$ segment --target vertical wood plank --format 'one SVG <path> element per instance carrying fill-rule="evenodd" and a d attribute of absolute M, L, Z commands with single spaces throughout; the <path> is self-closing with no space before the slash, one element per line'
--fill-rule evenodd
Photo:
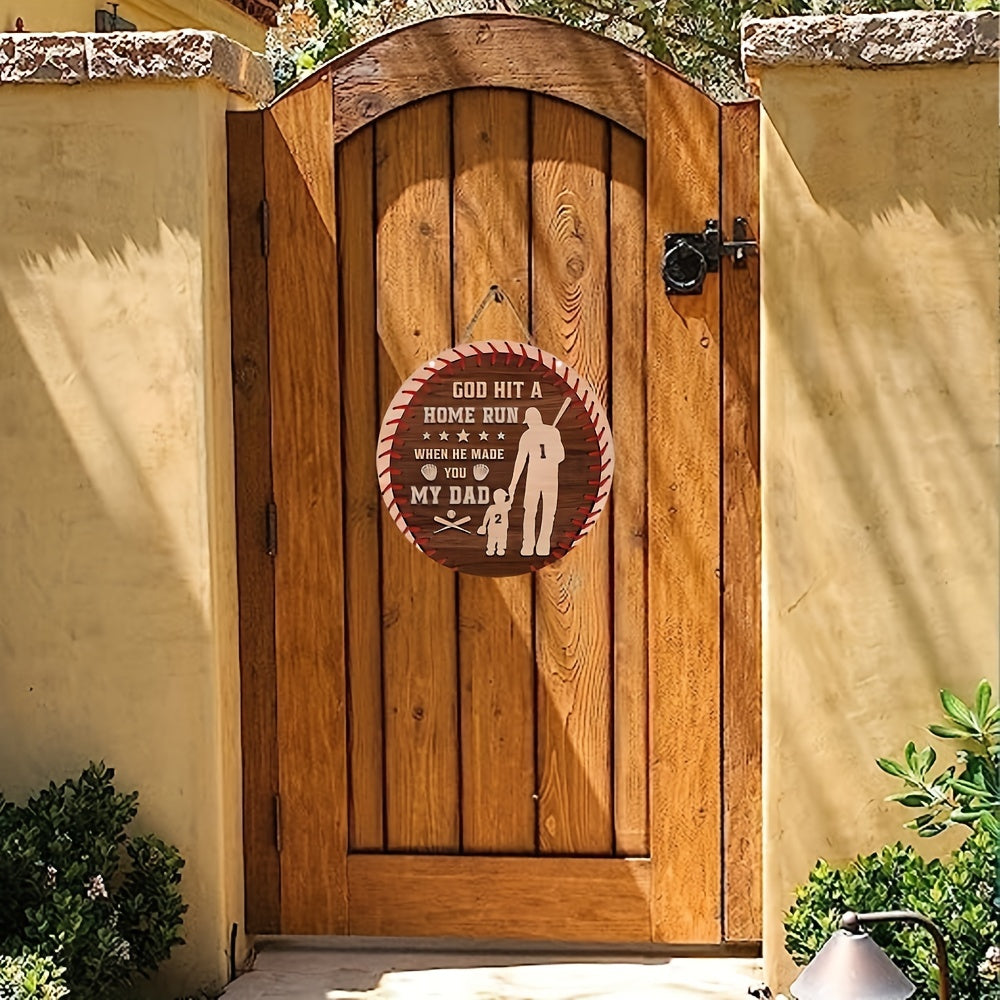
<path fill-rule="evenodd" d="M 344 662 L 340 420 L 332 102 L 329 77 L 323 73 L 312 83 L 289 95 L 265 113 L 264 138 L 267 195 L 270 208 L 270 250 L 268 265 L 274 490 L 280 523 L 275 570 L 275 620 L 280 761 L 282 933 L 341 933 L 347 931 L 346 882 L 347 822 L 346 723 Z"/>
<path fill-rule="evenodd" d="M 337 169 L 342 369 L 342 418 L 346 592 L 346 621 L 350 774 L 349 840 L 352 850 L 381 850 L 384 845 L 383 816 L 383 734 L 381 600 L 379 580 L 379 522 L 381 506 L 372 458 L 379 426 L 375 294 L 372 271 L 374 252 L 373 129 L 358 132 L 339 145 Z"/>
<path fill-rule="evenodd" d="M 719 212 L 719 115 L 717 105 L 675 77 L 650 64 L 647 70 L 647 329 L 649 460 L 648 491 L 649 543 L 650 833 L 653 870 L 651 899 L 653 939 L 658 941 L 715 943 L 721 940 L 720 639 L 719 616 L 719 375 L 720 359 L 718 275 L 709 275 L 702 295 L 666 297 L 659 273 L 663 236 L 668 231 L 698 231 Z"/>
<path fill-rule="evenodd" d="M 386 845 L 391 850 L 456 851 L 460 848 L 456 579 L 452 571 L 436 565 L 405 538 L 381 511 L 384 705 L 385 709 Z M 451 345 L 451 174 L 450 97 L 440 96 L 411 105 L 380 120 L 376 126 L 377 250 L 377 302 L 381 412 L 413 369 Z"/>
<path fill-rule="evenodd" d="M 611 730 L 611 696 L 610 518 L 602 518 L 585 542 L 560 561 L 536 574 L 536 656 L 538 676 L 539 849 L 544 853 L 609 855 L 613 849 Z M 556 100 L 533 96 L 532 255 L 534 328 L 537 344 L 573 366 L 606 400 L 610 383 L 608 336 L 607 257 L 608 245 L 607 214 L 608 125 L 604 120 Z"/>
<path fill-rule="evenodd" d="M 530 575 L 492 579 L 463 573 L 459 578 L 459 657 L 461 681 L 462 850 L 472 853 L 531 853 L 535 845 L 534 762 L 534 660 L 532 626 L 532 584 Z M 479 89 L 455 93 L 453 100 L 454 168 L 454 330 L 456 343 L 463 342 L 464 330 L 491 284 L 500 284 L 523 323 L 528 323 L 528 96 L 520 92 Z M 514 312 L 504 303 L 489 304 L 467 339 L 523 341 L 526 336 Z"/>
<path fill-rule="evenodd" d="M 648 852 L 648 687 L 646 645 L 646 488 L 645 307 L 645 151 L 643 141 L 615 126 L 611 129 L 610 240 L 613 400 L 612 426 L 625 458 L 616 469 L 612 506 L 614 545 L 614 789 L 615 853 L 621 856 L 642 856 Z"/>
<path fill-rule="evenodd" d="M 722 270 L 723 335 L 723 625 L 724 629 L 723 720 L 725 885 L 725 938 L 731 941 L 754 941 L 762 937 L 761 690 L 760 517 L 759 444 L 759 267 L 757 257 L 750 257 L 746 269 L 737 269 L 727 260 Z M 758 232 L 759 104 L 755 101 L 722 107 L 722 224 L 727 231 L 736 215 L 746 217 L 754 234 Z"/>
<path fill-rule="evenodd" d="M 263 128 L 261 112 L 232 112 L 227 115 L 230 261 L 237 551 L 243 771 L 243 826 L 246 926 L 250 933 L 277 933 L 280 929 L 280 870 L 275 827 L 275 797 L 278 791 L 278 768 L 274 631 L 274 564 L 266 549 L 265 510 L 272 497 L 266 264 L 261 247 L 261 208 L 264 195 Z"/>

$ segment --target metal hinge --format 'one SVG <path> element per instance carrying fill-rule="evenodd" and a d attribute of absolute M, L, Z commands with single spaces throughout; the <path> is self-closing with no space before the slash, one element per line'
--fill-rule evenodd
<path fill-rule="evenodd" d="M 263 257 L 267 258 L 269 254 L 270 232 L 269 204 L 266 199 L 262 199 L 260 206 L 261 249 Z"/>
<path fill-rule="evenodd" d="M 273 557 L 277 555 L 278 539 L 278 516 L 276 504 L 272 501 L 267 503 L 265 510 L 265 545 L 267 555 Z"/>
<path fill-rule="evenodd" d="M 718 220 L 708 220 L 702 233 L 669 233 L 665 235 L 661 271 L 667 295 L 692 295 L 701 294 L 706 273 L 719 271 L 721 256 L 732 256 L 734 269 L 743 269 L 747 267 L 747 257 L 758 252 L 757 241 L 749 238 L 749 226 L 746 217 L 736 217 L 733 222 L 733 241 L 723 241 Z"/>
<path fill-rule="evenodd" d="M 275 845 L 276 849 L 280 854 L 282 848 L 282 826 L 281 803 L 280 794 L 275 793 L 274 798 Z"/>

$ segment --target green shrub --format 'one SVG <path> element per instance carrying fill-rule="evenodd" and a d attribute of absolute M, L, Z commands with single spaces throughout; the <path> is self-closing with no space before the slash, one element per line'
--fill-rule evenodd
<path fill-rule="evenodd" d="M 58 967 L 51 958 L 27 951 L 15 956 L 0 955 L 0 1000 L 59 1000 L 69 994 L 62 977 L 64 970 Z"/>
<path fill-rule="evenodd" d="M 20 807 L 0 798 L 0 953 L 15 954 L 26 948 L 52 957 L 64 970 L 74 1000 L 110 1000 L 127 995 L 135 978 L 152 972 L 182 940 L 178 934 L 185 909 L 177 886 L 184 861 L 175 848 L 152 836 L 130 837 L 125 830 L 137 813 L 137 793 L 117 793 L 113 787 L 114 770 L 92 763 L 76 782 L 52 783 Z"/>
<path fill-rule="evenodd" d="M 947 724 L 928 727 L 933 736 L 958 743 L 954 763 L 932 775 L 938 756 L 931 746 L 918 751 L 912 741 L 905 746 L 902 760 L 878 759 L 880 769 L 904 782 L 904 790 L 887 798 L 921 813 L 906 826 L 929 838 L 955 825 L 965 825 L 972 833 L 947 861 L 922 859 L 910 846 L 890 845 L 871 855 L 861 856 L 842 870 L 819 860 L 805 884 L 796 890 L 796 901 L 785 918 L 786 948 L 797 964 L 806 965 L 839 927 L 842 913 L 902 909 L 914 910 L 932 919 L 942 931 L 948 944 L 953 1000 L 1000 1000 L 1000 866 L 997 859 L 1000 842 L 1000 707 L 992 706 L 992 689 L 985 679 L 979 686 L 974 702 L 968 705 L 948 690 L 940 693 Z M 926 930 L 896 922 L 866 928 L 916 986 L 915 1000 L 934 1000 L 937 996 L 937 968 L 933 943 Z"/>
<path fill-rule="evenodd" d="M 786 948 L 798 965 L 807 964 L 839 927 L 842 913 L 902 909 L 916 910 L 934 920 L 947 939 L 953 1000 L 1000 1000 L 1000 989 L 990 948 L 1000 943 L 1000 913 L 992 902 L 997 860 L 992 837 L 985 831 L 977 831 L 946 861 L 922 859 L 910 846 L 888 845 L 875 854 L 859 857 L 843 870 L 821 861 L 816 864 L 806 884 L 796 889 L 795 902 L 785 919 Z M 900 923 L 872 925 L 866 929 L 918 988 L 913 1000 L 935 1000 L 937 993 L 937 970 L 933 942 L 926 930 Z"/>

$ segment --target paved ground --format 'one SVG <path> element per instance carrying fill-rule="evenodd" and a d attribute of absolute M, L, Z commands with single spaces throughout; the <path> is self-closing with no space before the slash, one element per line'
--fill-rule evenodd
<path fill-rule="evenodd" d="M 708 998 L 745 999 L 748 988 L 761 980 L 761 962 L 755 959 L 680 958 L 623 954 L 585 954 L 534 950 L 518 952 L 454 950 L 453 942 L 438 945 L 452 950 L 430 950 L 427 942 L 311 939 L 284 939 L 260 942 L 253 969 L 236 980 L 224 993 L 224 1000 L 410 1000 L 438 998 L 453 1000 L 623 1000 L 704 1000 Z"/>

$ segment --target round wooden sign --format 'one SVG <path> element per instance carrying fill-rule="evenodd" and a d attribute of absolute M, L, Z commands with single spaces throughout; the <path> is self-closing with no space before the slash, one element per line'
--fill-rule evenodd
<path fill-rule="evenodd" d="M 449 349 L 419 368 L 398 390 L 383 419 L 377 447 L 377 469 L 382 497 L 395 524 L 418 548 L 445 566 L 479 575 L 504 577 L 538 569 L 565 555 L 593 527 L 607 503 L 611 485 L 614 452 L 610 427 L 594 389 L 563 361 L 533 346 L 509 342 L 474 342 Z"/>

